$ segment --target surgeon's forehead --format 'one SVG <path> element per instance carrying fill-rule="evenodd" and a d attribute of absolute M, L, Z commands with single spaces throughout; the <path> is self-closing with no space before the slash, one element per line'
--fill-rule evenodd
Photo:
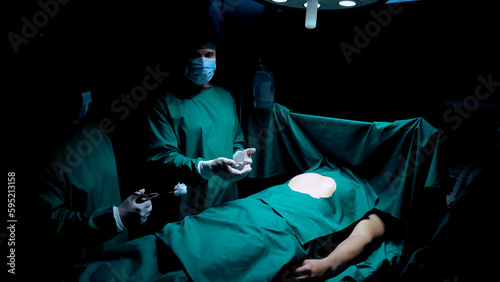
<path fill-rule="evenodd" d="M 215 57 L 216 53 L 216 51 L 212 49 L 205 48 L 201 48 L 196 50 L 190 55 L 193 57 Z"/>

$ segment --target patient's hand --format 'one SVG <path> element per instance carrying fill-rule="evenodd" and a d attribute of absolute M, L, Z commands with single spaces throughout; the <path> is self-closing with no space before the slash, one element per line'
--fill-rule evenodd
<path fill-rule="evenodd" d="M 335 248 L 326 258 L 320 259 L 310 259 L 304 260 L 303 265 L 295 270 L 298 277 L 295 279 L 306 279 L 323 275 L 328 271 L 333 271 L 357 257 L 365 248 L 369 244 L 375 239 L 381 237 L 385 234 L 385 224 L 379 216 L 375 214 L 369 214 L 368 219 L 364 219 L 357 223 L 350 235 Z"/>
<path fill-rule="evenodd" d="M 308 260 L 304 260 L 303 264 L 298 268 L 294 271 L 297 275 L 296 279 L 299 280 L 307 279 L 309 278 L 321 276 L 328 270 L 330 265 L 323 259 L 306 259 Z"/>

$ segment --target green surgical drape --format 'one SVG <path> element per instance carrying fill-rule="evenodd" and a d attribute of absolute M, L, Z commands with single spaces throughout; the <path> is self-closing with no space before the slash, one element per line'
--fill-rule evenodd
<path fill-rule="evenodd" d="M 309 115 L 295 113 L 277 103 L 267 108 L 257 109 L 250 115 L 248 130 L 248 146 L 256 148 L 258 153 L 253 156 L 254 163 L 250 178 L 264 178 L 282 174 L 294 175 L 303 172 L 324 157 L 336 165 L 348 168 L 359 177 L 368 181 L 380 199 L 377 208 L 398 218 L 404 217 L 408 213 L 412 198 L 418 190 L 440 186 L 437 165 L 437 146 L 439 142 L 439 132 L 422 118 L 418 118 L 391 122 L 365 122 Z"/>
<path fill-rule="evenodd" d="M 325 156 L 336 166 L 348 168 L 357 176 L 368 181 L 380 200 L 374 208 L 387 213 L 399 220 L 404 229 L 404 238 L 399 241 L 384 242 L 364 263 L 351 266 L 331 281 L 369 276 L 384 264 L 393 265 L 397 262 L 404 264 L 411 253 L 423 246 L 429 239 L 420 235 L 432 228 L 422 218 L 422 212 L 432 213 L 425 207 L 430 195 L 442 193 L 440 178 L 440 168 L 438 154 L 440 139 L 439 131 L 422 118 L 418 118 L 388 122 L 365 122 L 295 113 L 281 105 L 275 104 L 268 107 L 255 109 L 249 116 L 248 127 L 248 146 L 256 148 L 258 153 L 253 156 L 254 163 L 249 178 L 264 178 L 282 174 L 295 175 L 303 172 Z"/>
<path fill-rule="evenodd" d="M 360 215 L 373 208 L 382 212 L 389 218 L 387 222 L 398 222 L 405 230 L 383 238 L 367 253 L 334 276 L 323 277 L 329 281 L 361 281 L 372 275 L 385 266 L 395 266 L 403 261 L 404 249 L 418 247 L 418 228 L 426 228 L 415 222 L 424 191 L 438 189 L 439 183 L 437 163 L 438 131 L 421 118 L 391 122 L 362 122 L 294 113 L 282 106 L 276 104 L 266 109 L 257 109 L 250 115 L 248 128 L 249 146 L 257 148 L 250 177 L 263 178 L 281 174 L 295 175 L 306 171 L 324 158 L 341 171 L 347 172 L 364 184 L 359 186 L 372 189 L 366 205 L 358 205 L 354 208 L 363 209 L 350 222 L 358 220 Z M 137 264 L 128 274 L 160 280 L 164 274 L 159 271 L 162 267 L 162 246 L 168 245 L 185 265 L 188 274 L 214 280 L 218 275 L 217 269 L 230 276 L 230 271 L 235 271 L 234 277 L 243 277 L 249 281 L 257 277 L 257 281 L 268 281 L 272 275 L 279 274 L 280 268 L 287 263 L 299 263 L 305 256 L 300 240 L 288 241 L 291 234 L 298 235 L 297 228 L 308 228 L 291 222 L 283 225 L 279 216 L 264 204 L 265 199 L 258 199 L 259 194 L 220 205 L 195 216 L 186 217 L 183 221 L 168 224 L 154 236 L 141 238 L 127 245 L 139 248 L 140 257 L 129 252 L 130 261 L 120 259 L 83 266 L 85 278 L 95 275 L 110 275 L 109 271 L 146 257 L 150 263 L 140 268 Z M 258 257 L 262 257 L 266 276 L 260 278 L 261 273 L 251 266 L 259 263 Z M 288 203 L 286 198 L 279 194 L 274 202 L 292 205 L 287 214 L 293 214 L 293 203 Z M 294 268 L 288 265 L 282 277 L 274 278 L 291 279 Z M 158 253 L 142 251 L 140 246 L 148 242 Z M 213 265 L 223 265 L 226 260 L 230 261 L 231 268 L 209 268 Z M 344 213 L 349 214 L 352 202 L 346 201 Z M 117 249 L 116 256 L 123 259 L 124 253 Z M 307 229 L 302 241 L 310 240 Z M 341 185 L 335 195 L 342 197 Z M 151 263 L 157 264 L 159 268 L 150 269 Z M 205 272 L 196 273 L 203 267 L 207 267 Z M 237 252 L 233 249 L 227 246 L 237 246 Z M 273 259 L 274 251 L 279 256 Z M 344 202 L 340 198 L 336 205 Z M 362 194 L 368 191 L 356 191 Z M 284 210 L 278 207 L 277 212 Z"/>

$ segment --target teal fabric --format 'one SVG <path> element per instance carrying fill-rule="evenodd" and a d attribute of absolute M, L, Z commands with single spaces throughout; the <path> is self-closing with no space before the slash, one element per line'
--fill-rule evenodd
<path fill-rule="evenodd" d="M 317 238 L 325 236 L 341 230 L 349 226 L 353 223 L 365 216 L 365 214 L 373 209 L 377 201 L 377 197 L 368 183 L 358 178 L 348 170 L 337 168 L 326 159 L 323 159 L 307 171 L 317 173 L 334 179 L 337 185 L 336 190 L 330 198 L 314 198 L 309 195 L 291 190 L 287 183 L 267 189 L 249 197 L 260 199 L 268 204 L 287 220 L 288 223 L 292 228 L 298 239 L 303 245 Z"/>
<path fill-rule="evenodd" d="M 440 139 L 439 131 L 422 118 L 418 118 L 391 122 L 363 122 L 295 113 L 281 105 L 275 104 L 266 108 L 254 109 L 248 120 L 248 146 L 257 148 L 257 153 L 253 157 L 254 163 L 250 178 L 265 178 L 278 175 L 295 175 L 303 172 L 326 156 L 330 162 L 343 169 L 348 169 L 357 177 L 367 182 L 379 198 L 374 209 L 390 214 L 394 218 L 399 219 L 402 227 L 402 237 L 384 242 L 381 248 L 385 245 L 390 247 L 390 253 L 377 248 L 372 256 L 368 258 L 365 263 L 355 264 L 336 276 L 337 281 L 365 280 L 360 276 L 367 277 L 376 273 L 380 267 L 397 263 L 404 265 L 411 254 L 425 245 L 428 239 L 419 235 L 427 232 L 431 226 L 421 219 L 423 212 L 427 212 L 425 205 L 428 200 L 428 194 L 442 193 L 440 180 L 438 150 Z"/>
<path fill-rule="evenodd" d="M 363 254 L 360 260 L 355 260 L 333 276 L 323 277 L 329 281 L 362 281 L 376 274 L 381 268 L 395 266 L 403 261 L 403 252 L 415 235 L 409 231 L 422 227 L 413 222 L 420 215 L 416 211 L 425 190 L 438 188 L 439 182 L 437 163 L 438 131 L 421 118 L 392 122 L 360 122 L 292 113 L 284 107 L 276 104 L 269 108 L 257 110 L 249 117 L 249 146 L 258 148 L 250 177 L 263 178 L 280 174 L 295 175 L 309 170 L 334 178 L 337 183 L 337 189 L 330 199 L 315 199 L 308 195 L 293 191 L 286 184 L 275 186 L 246 198 L 224 203 L 216 207 L 209 208 L 200 214 L 186 217 L 183 221 L 167 224 L 156 236 L 156 253 L 150 261 L 161 269 L 163 264 L 160 258 L 165 246 L 172 250 L 184 265 L 187 275 L 195 281 L 270 281 L 285 265 L 300 264 L 315 243 L 309 244 L 311 239 L 353 225 L 367 213 L 371 211 L 382 212 L 393 221 L 401 222 L 405 237 L 392 236 L 384 237 Z M 161 278 L 162 273 L 135 266 L 131 275 L 144 275 L 152 280 Z M 94 265 L 83 266 L 85 278 L 90 276 Z M 140 244 L 135 243 L 137 253 L 144 254 Z M 109 263 L 114 266 L 113 259 L 96 264 Z M 287 277 L 293 273 L 285 271 L 282 277 Z M 103 276 L 109 275 L 109 267 Z"/>
<path fill-rule="evenodd" d="M 222 204 L 217 207 L 210 208 L 197 215 L 185 217 L 182 221 L 168 224 L 160 231 L 156 233 L 156 249 L 150 239 L 142 238 L 141 243 L 127 244 L 125 249 L 132 245 L 132 250 L 139 253 L 129 258 L 147 265 L 143 267 L 124 260 L 123 249 L 118 249 L 113 257 L 120 257 L 121 261 L 110 260 L 89 265 L 82 274 L 82 280 L 98 277 L 97 273 L 103 272 L 103 277 L 109 276 L 109 269 L 131 269 L 125 275 L 132 277 L 142 277 L 150 280 L 163 279 L 162 273 L 157 270 L 162 268 L 161 253 L 147 255 L 155 251 L 170 249 L 182 263 L 188 276 L 195 281 L 271 281 L 284 266 L 292 264 L 296 265 L 301 263 L 309 253 L 313 239 L 336 232 L 353 225 L 374 208 L 376 196 L 369 186 L 362 186 L 363 182 L 334 166 L 325 159 L 308 171 L 334 178 L 337 183 L 337 189 L 331 198 L 316 199 L 307 194 L 294 191 L 286 184 L 271 187 L 256 195 Z M 152 267 L 150 265 L 157 265 L 159 269 Z M 169 248 L 161 247 L 162 243 Z"/>
<path fill-rule="evenodd" d="M 362 260 L 360 262 L 349 265 L 339 273 L 335 273 L 332 275 L 328 275 L 321 280 L 329 282 L 352 281 L 364 281 L 374 275 L 378 270 L 384 268 L 387 272 L 387 268 L 391 269 L 393 272 L 389 277 L 383 276 L 377 279 L 371 281 L 391 281 L 392 278 L 396 276 L 394 272 L 396 268 L 401 259 L 401 251 L 403 247 L 403 241 L 393 241 L 385 240 L 374 250 L 356 261 Z"/>
<path fill-rule="evenodd" d="M 248 178 L 265 178 L 282 174 L 295 175 L 305 171 L 324 157 L 337 166 L 348 169 L 359 178 L 367 181 L 380 199 L 377 208 L 398 218 L 406 217 L 412 206 L 413 200 L 425 189 L 431 189 L 439 186 L 437 147 L 439 143 L 439 132 L 422 118 L 418 118 L 391 122 L 364 122 L 294 113 L 282 105 L 275 104 L 267 108 L 254 110 L 248 121 L 248 146 L 256 148 L 258 153 L 253 156 L 254 162 L 253 169 Z"/>
<path fill-rule="evenodd" d="M 128 240 L 127 230 L 118 233 L 112 207 L 121 205 L 121 199 L 116 162 L 111 141 L 105 133 L 97 124 L 79 124 L 68 129 L 67 140 L 61 140 L 60 146 L 47 166 L 40 174 L 38 186 L 33 187 L 34 200 L 32 210 L 30 214 L 30 230 L 39 230 L 38 235 L 29 242 L 37 246 L 30 259 L 40 258 L 36 262 L 37 266 L 43 268 L 39 273 L 42 278 L 44 273 L 57 281 L 56 275 L 60 275 L 62 280 L 73 264 L 96 259 L 97 255 L 110 249 Z M 50 268 L 54 265 L 58 265 L 57 274 Z M 50 267 L 42 266 L 49 263 Z"/>
<path fill-rule="evenodd" d="M 69 242 L 73 245 L 82 246 L 104 243 L 97 248 L 102 250 L 124 241 L 125 233 L 110 242 L 102 243 L 118 235 L 112 211 L 112 206 L 119 206 L 121 202 L 120 189 L 115 157 L 111 141 L 97 124 L 88 124 L 90 125 L 77 126 L 74 133 L 64 143 L 56 153 L 53 160 L 40 176 L 42 180 L 42 186 L 37 189 L 37 196 L 43 209 L 39 212 L 44 214 L 45 218 L 50 218 L 50 227 L 63 242 Z M 82 253 L 91 253 L 96 251 L 86 251 L 83 247 Z"/>
<path fill-rule="evenodd" d="M 299 263 L 307 254 L 307 249 L 302 247 L 296 238 L 294 232 L 284 219 L 280 216 L 268 205 L 258 199 L 250 198 L 244 198 L 209 209 L 198 215 L 186 217 L 183 221 L 166 225 L 164 229 L 156 234 L 159 240 L 169 246 L 181 261 L 190 277 L 195 281 L 270 281 L 283 266 L 291 261 Z"/>
<path fill-rule="evenodd" d="M 208 209 L 198 215 L 185 217 L 182 221 L 168 224 L 153 236 L 146 236 L 129 242 L 112 250 L 100 261 L 79 266 L 75 268 L 79 275 L 79 281 L 108 281 L 112 279 L 131 279 L 135 281 L 184 281 L 189 278 L 195 281 L 271 281 L 281 268 L 289 262 L 300 263 L 308 253 L 308 248 L 301 245 L 287 222 L 268 205 L 259 199 L 246 198 L 222 204 L 217 207 Z M 174 258 L 167 255 L 171 249 L 182 263 L 184 269 L 169 271 L 162 271 L 171 264 Z"/>
<path fill-rule="evenodd" d="M 190 281 L 184 270 L 179 270 L 163 273 L 158 268 L 159 263 L 170 263 L 167 261 L 162 262 L 158 259 L 157 246 L 157 240 L 155 236 L 149 235 L 125 243 L 118 247 L 113 249 L 107 253 L 103 260 L 77 266 L 75 272 L 79 275 L 72 280 L 78 281 L 164 281 L 173 282 Z"/>
<path fill-rule="evenodd" d="M 238 198 L 237 187 L 236 183 L 223 180 L 219 177 L 214 177 L 206 181 L 201 178 L 197 171 L 197 165 L 199 161 L 224 157 L 232 159 L 234 152 L 244 149 L 245 142 L 238 119 L 234 100 L 230 94 L 221 87 L 213 86 L 202 89 L 197 95 L 179 96 L 169 92 L 158 97 L 148 115 L 150 131 L 150 147 L 149 162 L 159 168 L 165 181 L 186 183 L 189 187 L 187 195 L 182 196 L 181 203 L 181 217 L 192 214 L 196 214 L 203 210 Z"/>

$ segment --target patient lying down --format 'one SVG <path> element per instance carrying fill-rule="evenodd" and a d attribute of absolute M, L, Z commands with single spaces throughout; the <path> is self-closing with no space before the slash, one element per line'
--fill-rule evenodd
<path fill-rule="evenodd" d="M 113 277 L 113 273 L 125 274 L 135 280 L 151 280 L 180 281 L 190 279 L 194 281 L 260 281 L 283 280 L 278 276 L 288 265 L 297 265 L 291 270 L 298 280 L 321 276 L 326 273 L 330 273 L 357 257 L 373 240 L 385 234 L 385 225 L 375 208 L 377 197 L 368 184 L 345 169 L 340 169 L 323 160 L 305 173 L 296 176 L 284 184 L 271 187 L 249 197 L 226 203 L 193 216 L 188 216 L 182 221 L 168 224 L 153 236 L 146 236 L 129 242 L 111 252 L 103 261 L 91 263 L 80 267 L 80 280 L 108 279 Z M 352 231 L 329 255 L 321 259 L 306 259 L 313 248 L 315 239 L 355 226 Z M 178 262 L 178 270 L 174 261 Z"/>
<path fill-rule="evenodd" d="M 362 220 L 357 223 L 348 238 L 343 241 L 326 257 L 322 259 L 307 259 L 303 261 L 302 265 L 294 271 L 297 275 L 296 279 L 298 280 L 321 276 L 328 271 L 334 271 L 340 266 L 347 263 L 358 256 L 364 249 L 364 248 L 376 238 L 383 236 L 385 232 L 385 227 L 384 223 L 378 215 L 371 213 L 367 218 Z M 334 179 L 315 173 L 305 173 L 296 176 L 288 183 L 290 189 L 301 193 L 309 194 L 313 198 L 328 198 L 332 196 L 336 189 L 337 185 Z"/>

